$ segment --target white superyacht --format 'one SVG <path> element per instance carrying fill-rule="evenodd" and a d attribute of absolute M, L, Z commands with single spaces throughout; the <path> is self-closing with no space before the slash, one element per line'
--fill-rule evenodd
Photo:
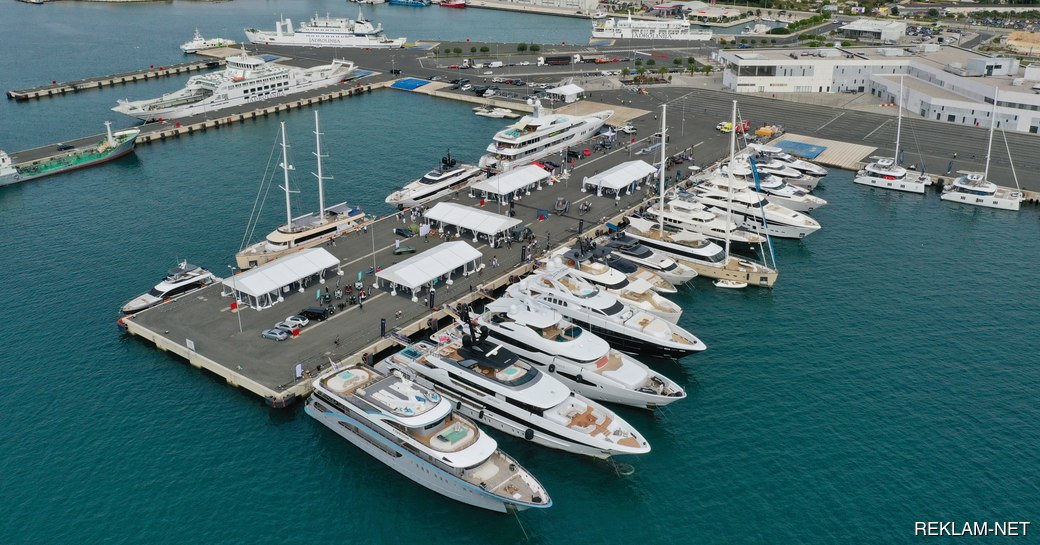
<path fill-rule="evenodd" d="M 111 110 L 149 122 L 162 119 L 177 119 L 216 111 L 249 103 L 317 89 L 337 84 L 350 76 L 356 70 L 353 62 L 335 59 L 329 64 L 306 68 L 288 67 L 268 62 L 262 58 L 243 53 L 228 57 L 225 70 L 213 73 L 191 76 L 183 89 L 165 94 L 158 98 L 134 101 L 122 100 Z"/>
<path fill-rule="evenodd" d="M 403 37 L 392 39 L 385 37 L 381 24 L 375 25 L 363 18 L 360 9 L 357 20 L 329 16 L 321 17 L 316 14 L 308 21 L 301 23 L 294 29 L 292 21 L 287 18 L 277 21 L 273 32 L 246 28 L 245 33 L 250 43 L 268 45 L 326 47 L 341 47 L 375 49 L 402 48 L 407 40 Z"/>
<path fill-rule="evenodd" d="M 752 190 L 746 181 L 725 176 L 717 172 L 693 183 L 689 192 L 678 192 L 677 197 L 692 200 L 721 213 L 732 211 L 732 220 L 745 229 L 759 231 L 775 237 L 800 239 L 820 229 L 820 224 L 808 216 L 785 207 L 768 201 L 767 197 Z"/>
<path fill-rule="evenodd" d="M 644 279 L 629 280 L 625 274 L 594 258 L 593 252 L 587 248 L 577 248 L 568 249 L 564 247 L 557 251 L 545 265 L 543 270 L 550 273 L 561 271 L 570 276 L 582 279 L 601 286 L 626 304 L 660 317 L 673 324 L 677 323 L 682 314 L 682 308 L 653 291 L 652 286 Z"/>
<path fill-rule="evenodd" d="M 169 270 L 166 277 L 147 292 L 131 300 L 122 307 L 121 311 L 126 314 L 138 312 L 213 283 L 216 279 L 211 272 L 197 265 L 191 264 L 186 261 L 181 261 L 176 267 Z"/>
<path fill-rule="evenodd" d="M 473 165 L 459 163 L 451 156 L 450 149 L 446 156 L 442 158 L 440 166 L 402 188 L 392 193 L 385 199 L 386 203 L 402 208 L 412 207 L 424 204 L 453 191 L 466 187 L 481 172 L 480 168 Z"/>
<path fill-rule="evenodd" d="M 633 238 L 626 235 L 622 232 L 609 236 L 599 242 L 630 261 L 653 271 L 670 282 L 674 285 L 682 284 L 691 280 L 697 276 L 697 272 L 693 269 L 680 264 L 668 256 L 650 249 Z"/>
<path fill-rule="evenodd" d="M 533 113 L 525 116 L 496 134 L 479 162 L 479 167 L 501 173 L 525 165 L 537 160 L 562 151 L 594 137 L 609 117 L 613 115 L 613 110 L 606 110 L 583 116 L 551 113 L 545 113 L 540 101 L 535 100 Z"/>
<path fill-rule="evenodd" d="M 487 305 L 477 323 L 489 329 L 490 338 L 557 378 L 576 392 L 593 399 L 643 408 L 653 408 L 666 405 L 685 397 L 685 392 L 679 385 L 631 357 L 611 348 L 609 344 L 598 336 L 565 319 L 560 313 L 536 302 L 530 296 L 519 299 L 503 297 Z"/>
<path fill-rule="evenodd" d="M 305 412 L 365 452 L 403 475 L 433 491 L 460 502 L 498 512 L 550 507 L 553 502 L 535 477 L 497 447 L 496 441 L 463 416 L 452 409 L 452 403 L 443 396 L 412 381 L 398 371 L 385 376 L 369 366 L 357 365 L 344 369 L 336 368 L 313 382 L 314 391 L 305 404 Z"/>

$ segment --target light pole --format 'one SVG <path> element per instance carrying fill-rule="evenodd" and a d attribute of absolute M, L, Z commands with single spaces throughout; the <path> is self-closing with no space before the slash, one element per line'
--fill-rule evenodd
<path fill-rule="evenodd" d="M 237 281 L 235 273 L 236 268 L 232 265 L 228 265 L 228 267 L 231 271 L 233 283 L 233 290 L 234 292 L 236 305 L 235 306 L 235 313 L 238 320 L 239 332 L 242 333 L 243 329 L 241 321 L 240 310 L 240 302 L 238 294 L 237 285 Z"/>
<path fill-rule="evenodd" d="M 369 230 L 371 237 L 372 252 L 373 266 L 373 278 L 374 276 L 373 288 L 378 288 L 378 277 L 376 277 L 377 268 L 376 257 L 376 253 L 374 237 L 374 228 Z"/>

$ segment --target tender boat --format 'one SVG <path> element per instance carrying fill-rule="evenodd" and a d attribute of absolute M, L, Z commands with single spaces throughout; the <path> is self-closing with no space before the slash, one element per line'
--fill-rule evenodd
<path fill-rule="evenodd" d="M 477 322 L 489 330 L 489 339 L 504 346 L 522 358 L 558 379 L 574 391 L 592 399 L 651 409 L 669 404 L 686 396 L 685 391 L 675 383 L 632 357 L 612 349 L 605 340 L 566 319 L 559 313 L 527 297 L 518 299 L 503 297 L 489 304 Z"/>
<path fill-rule="evenodd" d="M 730 289 L 740 289 L 745 288 L 749 285 L 745 282 L 734 281 L 732 280 L 719 279 L 712 282 L 716 287 Z"/>
<path fill-rule="evenodd" d="M 218 38 L 207 39 L 203 38 L 198 28 L 196 28 L 193 39 L 181 45 L 180 49 L 187 54 L 197 53 L 198 51 L 220 47 L 228 47 L 237 45 L 237 42 L 228 39 Z"/>
<path fill-rule="evenodd" d="M 706 349 L 704 343 L 690 332 L 664 319 L 626 304 L 613 295 L 571 274 L 566 269 L 550 273 L 538 273 L 508 287 L 507 292 L 512 298 L 532 297 L 538 302 L 560 312 L 565 317 L 608 341 L 615 348 L 623 352 L 648 356 L 677 359 Z"/>
<path fill-rule="evenodd" d="M 481 169 L 473 165 L 460 164 L 451 155 L 450 151 L 442 158 L 440 166 L 402 188 L 392 193 L 385 199 L 386 203 L 394 205 L 400 208 L 412 207 L 424 204 L 449 193 L 467 187 L 481 173 Z"/>
<path fill-rule="evenodd" d="M 359 364 L 346 368 L 335 368 L 313 382 L 314 392 L 307 400 L 304 409 L 307 414 L 373 457 L 410 479 L 439 494 L 470 505 L 498 512 L 549 507 L 553 503 L 540 482 L 515 460 L 500 450 L 495 440 L 457 411 L 452 410 L 452 401 L 409 379 L 398 370 L 386 376 L 367 366 Z"/>
<path fill-rule="evenodd" d="M 437 333 L 438 345 L 423 341 L 413 344 L 378 364 L 377 369 L 387 372 L 395 368 L 409 371 L 417 382 L 433 387 L 454 403 L 458 411 L 482 423 L 504 432 L 547 447 L 599 458 L 623 454 L 646 454 L 651 447 L 638 431 L 610 410 L 595 402 L 573 392 L 557 379 L 524 362 L 516 355 L 501 345 L 488 341 L 484 331 L 476 338 L 470 335 L 456 336 L 453 327 Z"/>
<path fill-rule="evenodd" d="M 450 8 L 454 8 L 458 9 L 465 8 L 467 4 L 467 0 L 443 0 L 439 3 L 441 7 Z"/>
<path fill-rule="evenodd" d="M 169 270 L 166 277 L 146 293 L 139 296 L 126 303 L 121 309 L 122 313 L 129 314 L 141 311 L 208 285 L 215 281 L 215 277 L 208 270 L 183 260 L 178 266 Z"/>
<path fill-rule="evenodd" d="M 587 115 L 546 114 L 540 101 L 535 100 L 533 113 L 525 116 L 496 134 L 479 162 L 480 167 L 501 173 L 562 151 L 595 137 L 608 118 L 614 113 L 611 109 Z"/>

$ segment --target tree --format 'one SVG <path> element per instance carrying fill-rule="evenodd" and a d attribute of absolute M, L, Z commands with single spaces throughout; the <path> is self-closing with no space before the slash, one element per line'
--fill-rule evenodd
<path fill-rule="evenodd" d="M 935 8 L 930 8 L 927 12 L 927 16 L 931 18 L 938 18 L 940 14 L 939 10 Z"/>
<path fill-rule="evenodd" d="M 664 75 L 668 73 L 668 69 L 666 67 L 662 67 L 658 69 L 658 73 L 662 75 Z"/>
<path fill-rule="evenodd" d="M 642 65 L 643 63 L 644 62 L 640 59 L 636 59 L 634 62 L 634 65 L 638 67 Z"/>
<path fill-rule="evenodd" d="M 480 50 L 482 53 L 486 53 L 490 51 L 490 48 L 487 46 L 482 46 L 481 45 Z"/>
<path fill-rule="evenodd" d="M 477 48 L 474 46 L 470 48 L 470 52 L 472 53 L 476 53 L 477 52 Z"/>
<path fill-rule="evenodd" d="M 899 10 L 898 6 L 892 6 L 890 10 L 890 14 L 893 16 L 899 16 Z"/>
<path fill-rule="evenodd" d="M 682 64 L 682 63 L 681 59 L 677 58 L 673 59 L 673 64 L 678 66 Z"/>
<path fill-rule="evenodd" d="M 540 50 L 540 45 L 536 44 L 532 44 L 530 47 L 530 51 L 535 52 L 541 51 Z"/>
<path fill-rule="evenodd" d="M 687 63 L 690 64 L 695 64 L 696 62 L 694 57 L 688 57 L 687 59 Z"/>
<path fill-rule="evenodd" d="M 457 55 L 462 53 L 462 49 L 459 47 L 455 47 L 453 50 L 453 52 Z"/>
<path fill-rule="evenodd" d="M 654 59 L 648 59 L 647 61 L 647 65 L 652 66 L 656 65 L 656 60 Z"/>
<path fill-rule="evenodd" d="M 631 73 L 630 69 L 628 67 L 624 67 L 623 69 L 622 67 L 621 74 L 622 78 L 627 78 Z"/>
<path fill-rule="evenodd" d="M 705 75 L 709 75 L 712 71 L 712 67 L 709 65 L 705 65 L 702 69 L 705 74 Z"/>
<path fill-rule="evenodd" d="M 526 43 L 522 43 L 517 44 L 517 51 L 522 53 L 523 52 L 527 51 L 528 47 Z"/>
<path fill-rule="evenodd" d="M 842 41 L 841 44 L 844 47 L 848 47 L 852 45 L 852 42 L 845 40 L 847 41 Z"/>

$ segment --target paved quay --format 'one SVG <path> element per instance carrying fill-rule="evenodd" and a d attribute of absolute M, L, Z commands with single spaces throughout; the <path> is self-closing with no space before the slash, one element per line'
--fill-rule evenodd
<path fill-rule="evenodd" d="M 94 89 L 163 77 L 173 76 L 196 71 L 212 69 L 222 66 L 226 62 L 220 59 L 203 59 L 165 66 L 153 66 L 139 70 L 90 78 L 48 84 L 30 88 L 11 90 L 7 92 L 8 98 L 21 101 L 39 98 L 60 96 L 85 90 Z"/>

